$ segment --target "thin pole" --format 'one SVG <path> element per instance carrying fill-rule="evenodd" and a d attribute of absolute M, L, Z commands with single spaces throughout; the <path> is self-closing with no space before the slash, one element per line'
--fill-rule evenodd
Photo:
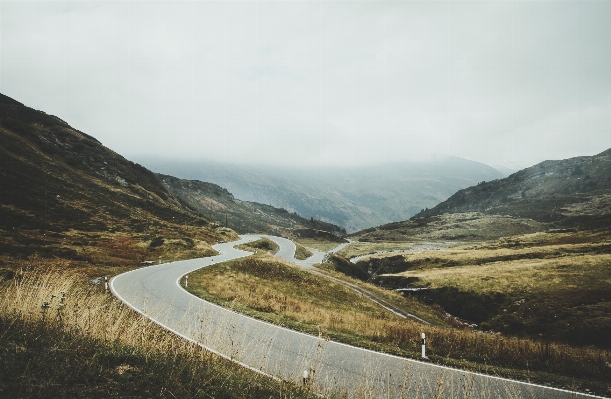
<path fill-rule="evenodd" d="M 47 181 L 45 178 L 44 185 L 44 204 L 43 223 L 43 245 L 46 245 L 46 223 L 47 203 Z"/>

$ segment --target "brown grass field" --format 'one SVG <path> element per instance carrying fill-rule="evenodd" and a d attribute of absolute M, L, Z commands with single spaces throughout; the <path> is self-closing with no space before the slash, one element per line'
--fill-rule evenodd
<path fill-rule="evenodd" d="M 409 357 L 418 357 L 420 346 L 419 336 L 424 331 L 429 338 L 430 358 L 434 362 L 491 374 L 567 387 L 573 389 L 586 389 L 605 394 L 611 393 L 611 355 L 608 351 L 570 346 L 553 342 L 478 332 L 463 328 L 454 328 L 447 325 L 425 326 L 409 320 L 402 319 L 376 305 L 342 285 L 293 266 L 268 255 L 260 255 L 217 265 L 191 274 L 189 290 L 198 296 L 264 320 L 316 335 L 321 334 L 326 337 L 355 345 Z"/>
<path fill-rule="evenodd" d="M 558 234 L 538 233 L 503 239 L 485 244 L 470 244 L 439 251 L 427 251 L 416 253 L 379 255 L 365 261 L 370 265 L 377 265 L 383 273 L 385 260 L 392 261 L 392 268 L 405 270 L 375 278 L 387 284 L 395 279 L 410 281 L 409 287 L 426 287 L 430 290 L 418 293 L 418 297 L 430 304 L 436 303 L 452 314 L 481 324 L 480 328 L 486 330 L 493 329 L 507 334 L 578 345 L 593 345 L 607 350 L 611 349 L 611 240 L 605 234 L 569 233 Z M 489 302 L 493 297 L 495 304 L 488 303 L 489 308 L 477 313 L 475 302 Z M 461 295 L 462 306 L 456 302 L 457 295 Z M 471 310 L 467 309 L 466 303 L 473 305 Z"/>

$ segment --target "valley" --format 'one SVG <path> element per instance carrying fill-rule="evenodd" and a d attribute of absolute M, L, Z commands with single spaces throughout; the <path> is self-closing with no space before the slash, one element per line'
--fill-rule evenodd
<path fill-rule="evenodd" d="M 480 181 L 497 179 L 506 176 L 489 166 L 476 162 L 454 157 L 442 157 L 425 161 L 396 163 L 355 167 L 294 167 L 287 165 L 279 168 L 263 165 L 233 165 L 220 163 L 148 158 L 140 157 L 139 162 L 157 172 L 187 179 L 200 180 L 217 184 L 227 189 L 239 200 L 273 205 L 306 218 L 312 218 L 341 226 L 349 233 L 395 221 L 408 219 L 427 207 L 431 207 L 446 199 L 458 190 L 475 184 Z"/>
<path fill-rule="evenodd" d="M 428 165 L 393 165 L 385 169 L 359 170 L 364 186 L 351 170 L 314 177 L 302 171 L 291 171 L 287 178 L 252 169 L 247 180 L 252 193 L 260 189 L 271 195 L 252 202 L 216 184 L 155 173 L 127 159 L 59 119 L 1 95 L 0 100 L 0 178 L 2 194 L 0 205 L 0 287 L 4 300 L 0 314 L 0 344 L 4 358 L 17 365 L 15 370 L 3 369 L 0 393 L 13 395 L 26 385 L 34 397 L 47 384 L 55 384 L 57 396 L 71 391 L 75 383 L 57 374 L 27 377 L 28 357 L 38 352 L 41 367 L 77 361 L 72 346 L 93 356 L 108 356 L 108 362 L 95 365 L 106 372 L 106 381 L 92 379 L 88 386 L 90 397 L 104 397 L 104 392 L 148 394 L 138 385 L 174 390 L 193 397 L 199 378 L 183 378 L 186 371 L 158 350 L 163 347 L 194 365 L 201 351 L 126 308 L 103 290 L 102 280 L 149 264 L 190 265 L 206 261 L 212 266 L 190 273 L 189 290 L 202 298 L 250 316 L 330 342 L 335 341 L 418 360 L 420 332 L 429 337 L 429 363 L 601 395 L 610 397 L 611 287 L 611 222 L 610 149 L 594 156 L 547 161 L 504 178 L 487 166 L 456 159 Z M 266 397 L 270 391 L 285 392 L 287 397 L 310 397 L 310 393 L 291 379 L 279 384 L 238 369 L 207 353 L 205 360 L 216 373 L 206 377 L 216 385 L 205 392 L 227 392 L 231 398 L 240 395 L 223 387 L 226 375 L 255 387 L 251 397 Z M 329 254 L 309 272 L 273 254 L 279 248 L 267 239 L 244 244 L 242 258 L 222 262 L 234 242 L 249 233 L 283 236 L 295 241 L 299 261 L 344 245 L 336 254 Z M 431 324 L 401 317 L 359 294 L 365 291 Z M 106 306 L 121 317 L 116 326 L 101 312 L 84 322 L 83 305 L 89 311 Z M 156 385 L 148 381 L 161 370 L 181 370 L 171 384 Z M 70 342 L 58 351 L 49 350 L 51 340 Z M 73 313 L 66 312 L 61 292 L 65 291 Z M 47 344 L 41 345 L 31 331 L 39 331 Z M 147 337 L 133 332 L 146 325 Z M 404 174 L 404 185 L 391 183 Z M 151 370 L 143 359 L 155 359 Z"/>

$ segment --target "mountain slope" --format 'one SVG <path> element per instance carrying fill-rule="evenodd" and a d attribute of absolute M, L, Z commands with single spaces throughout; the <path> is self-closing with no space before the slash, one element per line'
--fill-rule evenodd
<path fill-rule="evenodd" d="M 168 191 L 152 172 L 105 147 L 94 138 L 73 128 L 58 118 L 30 108 L 4 95 L 0 95 L 0 242 L 4 253 L 27 258 L 39 252 L 54 257 L 66 252 L 71 258 L 91 259 L 81 253 L 87 251 L 71 247 L 67 242 L 91 242 L 81 238 L 93 234 L 104 242 L 113 239 L 112 234 L 130 235 L 130 240 L 136 237 L 144 243 L 156 237 L 176 238 L 189 237 L 208 243 L 217 242 L 225 238 L 191 207 Z M 189 226 L 201 226 L 194 232 L 187 233 Z M 224 230 L 225 235 L 236 234 Z"/>
<path fill-rule="evenodd" d="M 525 234 L 551 229 L 574 228 L 589 230 L 607 229 L 611 224 L 611 149 L 594 156 L 585 156 L 556 161 L 546 161 L 515 173 L 506 178 L 478 184 L 459 191 L 433 208 L 423 210 L 409 220 L 387 224 L 354 233 L 361 241 L 447 240 L 481 240 L 498 238 L 503 236 Z"/>
<path fill-rule="evenodd" d="M 574 226 L 586 223 L 593 227 L 606 223 L 611 219 L 611 149 L 594 156 L 586 156 L 554 161 L 546 161 L 515 173 L 506 178 L 480 184 L 459 191 L 443 202 L 432 208 L 419 213 L 418 218 L 448 213 L 471 212 L 482 212 L 492 215 L 508 215 L 530 219 L 559 226 Z"/>
<path fill-rule="evenodd" d="M 283 235 L 295 235 L 295 230 L 310 229 L 327 231 L 340 236 L 345 235 L 345 230 L 335 225 L 311 219 L 307 219 L 283 209 L 279 209 L 271 206 L 253 202 L 236 200 L 230 192 L 215 184 L 192 180 L 179 179 L 168 175 L 156 174 L 159 179 L 169 191 L 211 219 L 221 224 L 227 223 L 227 226 L 240 233 L 259 233 Z"/>
<path fill-rule="evenodd" d="M 503 177 L 495 169 L 479 163 L 458 158 L 445 158 L 428 162 L 395 164 L 361 167 L 317 167 L 313 168 L 275 167 L 260 165 L 241 166 L 214 163 L 140 159 L 142 163 L 159 172 L 187 179 L 194 179 L 212 182 L 226 188 L 241 200 L 273 205 L 308 218 L 320 219 L 343 227 L 350 232 L 385 223 L 409 218 L 423 208 L 432 206 L 447 198 L 458 189 L 467 187 L 479 181 Z"/>

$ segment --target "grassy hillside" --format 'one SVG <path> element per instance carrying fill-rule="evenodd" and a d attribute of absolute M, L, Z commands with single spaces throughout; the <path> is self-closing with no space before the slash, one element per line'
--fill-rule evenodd
<path fill-rule="evenodd" d="M 237 237 L 233 231 L 215 227 L 197 211 L 169 192 L 152 172 L 105 147 L 94 138 L 73 128 L 58 118 L 30 108 L 1 94 L 0 99 L 0 185 L 2 189 L 0 200 L 0 266 L 10 269 L 27 267 L 29 260 L 61 258 L 71 265 L 91 270 L 107 267 L 134 266 L 143 260 L 203 255 L 214 253 L 209 244 Z"/>
<path fill-rule="evenodd" d="M 445 201 L 430 209 L 424 211 L 415 216 L 424 217 L 447 213 L 482 212 L 491 215 L 510 215 L 515 217 L 526 218 L 560 227 L 588 226 L 592 228 L 611 224 L 611 149 L 594 156 L 578 157 L 556 161 L 546 161 L 515 173 L 507 178 L 486 182 L 459 191 Z"/>
<path fill-rule="evenodd" d="M 424 209 L 409 220 L 391 223 L 353 233 L 353 237 L 362 241 L 380 242 L 385 241 L 436 240 L 466 241 L 495 239 L 499 237 L 561 229 L 606 230 L 611 224 L 611 149 L 591 157 L 579 157 L 557 161 L 547 161 L 515 173 L 506 178 L 485 182 L 460 190 L 449 198 L 430 209 Z"/>
<path fill-rule="evenodd" d="M 538 233 L 511 237 L 475 245 L 456 246 L 451 248 L 375 255 L 359 260 L 353 268 L 367 272 L 362 278 L 388 288 L 426 288 L 409 293 L 427 304 L 439 306 L 451 314 L 478 324 L 482 330 L 494 330 L 509 335 L 522 336 L 575 345 L 594 345 L 605 350 L 611 349 L 611 267 L 611 232 Z"/>
<path fill-rule="evenodd" d="M 257 233 L 294 236 L 294 230 L 314 231 L 319 230 L 330 232 L 338 236 L 342 236 L 346 234 L 344 229 L 333 224 L 313 219 L 307 219 L 283 209 L 276 208 L 272 206 L 246 201 L 237 200 L 234 196 L 225 189 L 215 184 L 192 180 L 179 179 L 168 175 L 157 174 L 158 178 L 169 191 L 209 218 L 221 225 L 226 225 L 239 233 Z"/>

